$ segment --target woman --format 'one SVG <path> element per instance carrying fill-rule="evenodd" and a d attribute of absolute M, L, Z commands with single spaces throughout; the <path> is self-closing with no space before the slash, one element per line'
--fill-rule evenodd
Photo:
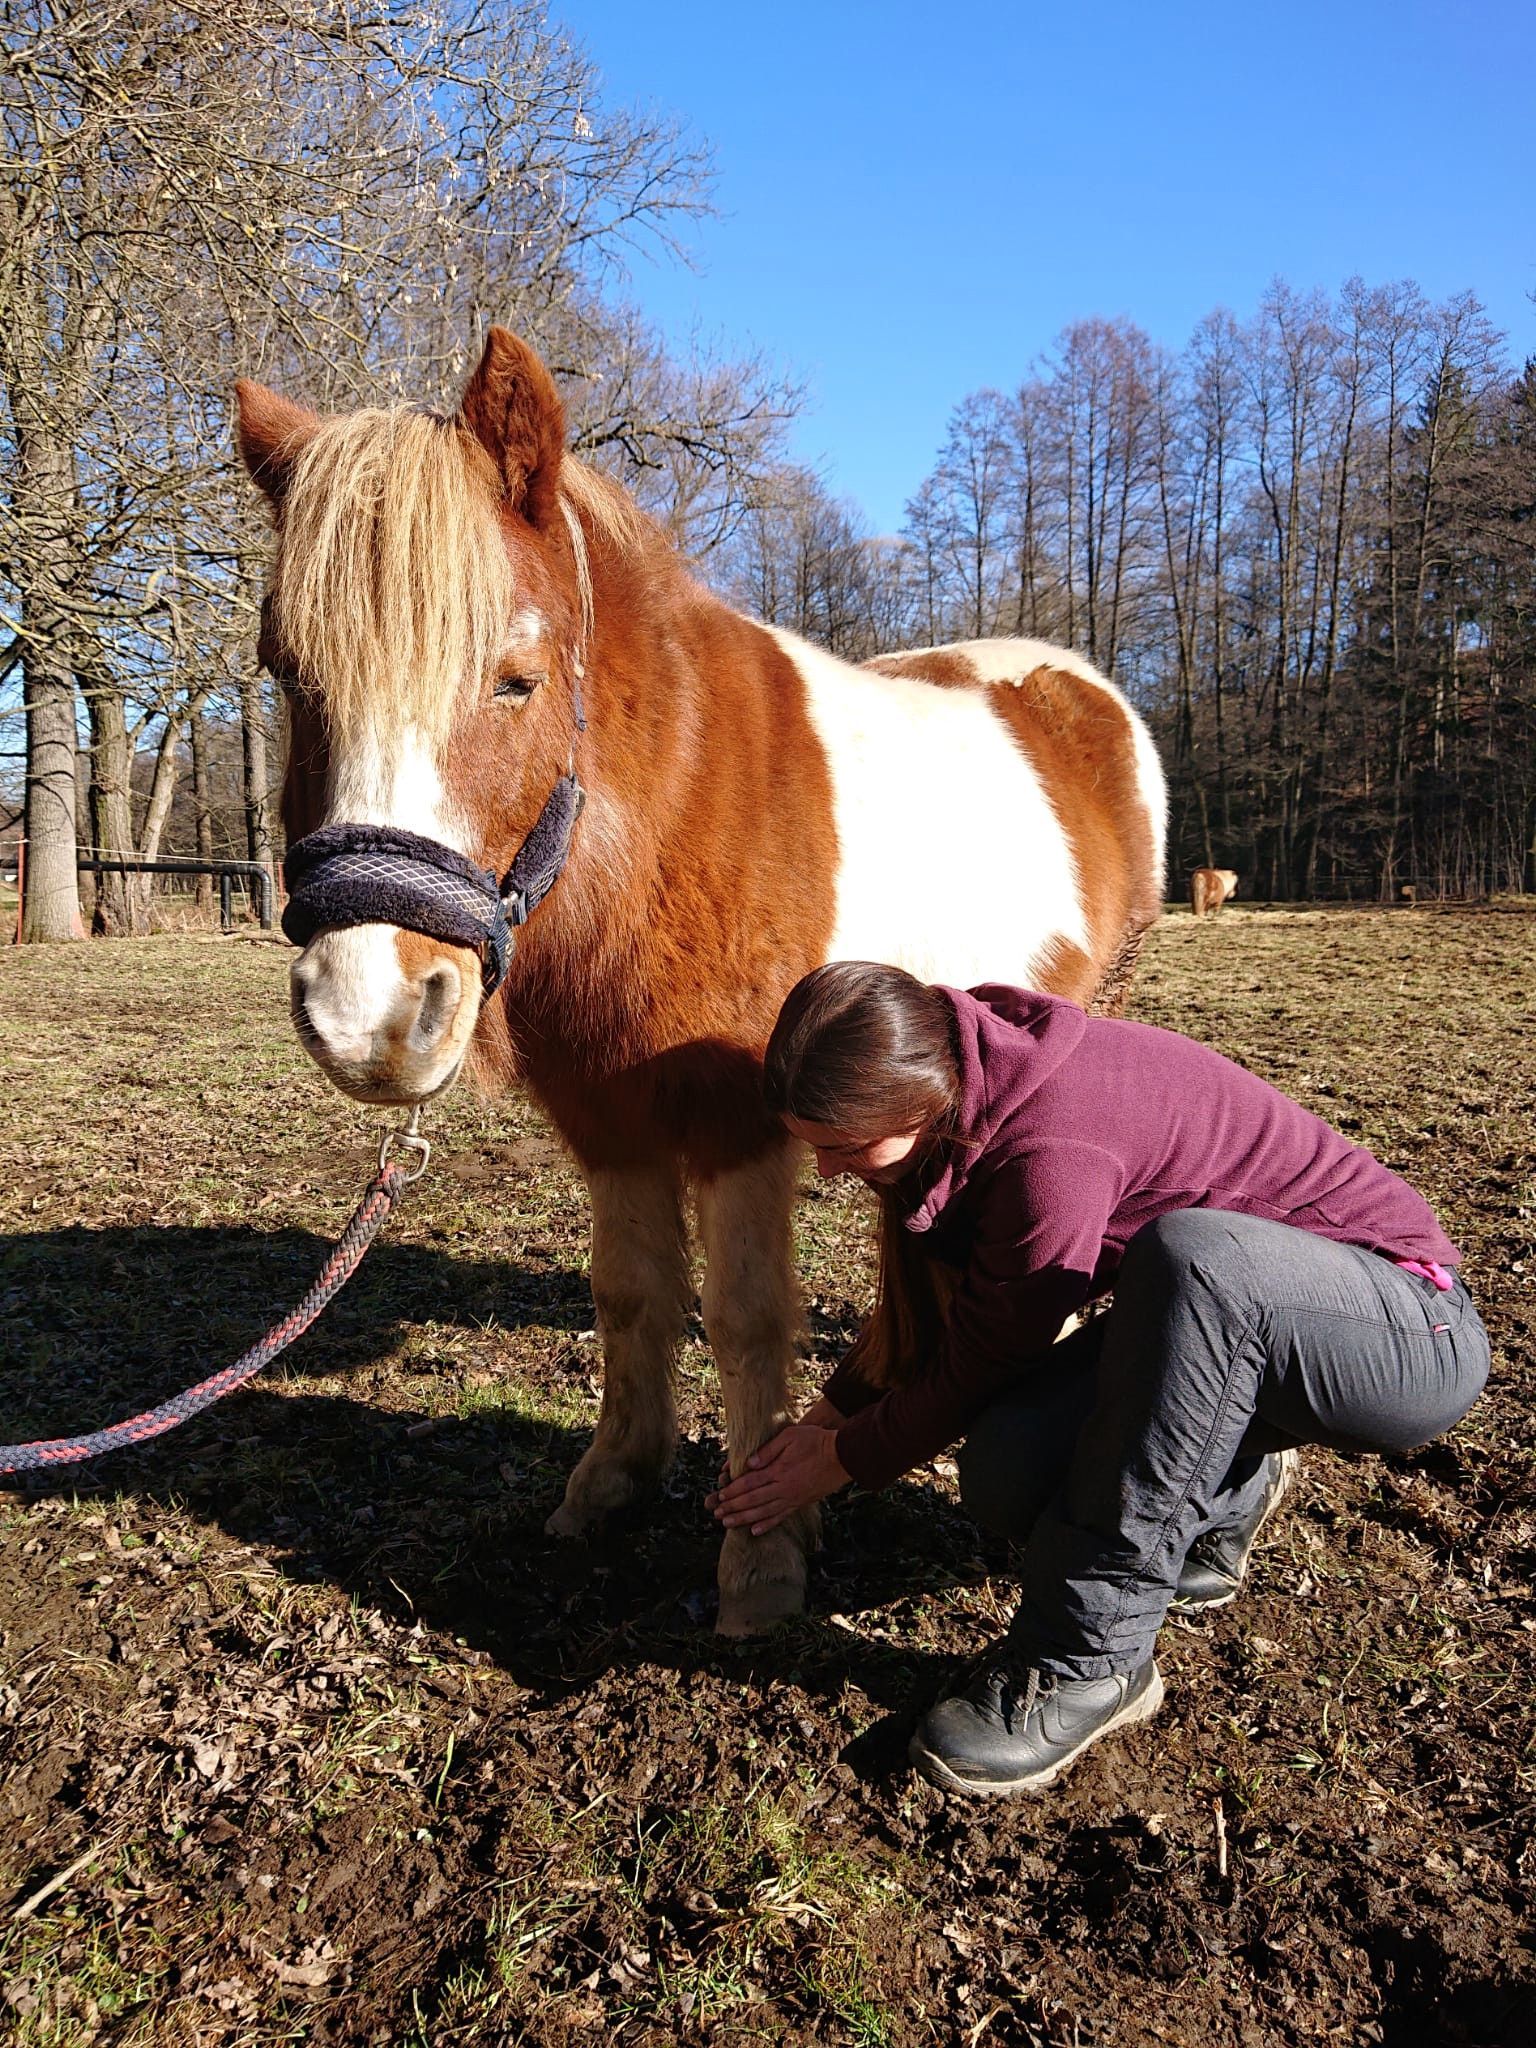
<path fill-rule="evenodd" d="M 982 1523 L 1022 1543 L 1022 1600 L 1009 1630 L 963 1686 L 928 1712 L 911 1744 L 918 1769 L 946 1790 L 998 1796 L 1043 1788 L 1100 1735 L 1155 1714 L 1164 1692 L 1152 1650 L 1169 1606 L 1200 1612 L 1236 1596 L 1259 1530 L 1286 1488 L 1298 1443 L 1402 1452 L 1439 1435 L 1468 1411 L 1488 1376 L 1489 1341 L 1455 1269 L 1459 1256 L 1422 1197 L 1362 1149 L 1243 1068 L 1175 1032 L 1086 1015 L 1070 1002 L 1009 987 L 933 988 L 892 967 L 836 961 L 802 979 L 785 1002 L 765 1057 L 767 1098 L 791 1134 L 813 1147 L 823 1176 L 852 1173 L 877 1189 L 882 1209 L 881 1286 L 875 1315 L 806 1416 L 777 1435 L 710 1502 L 722 1524 L 761 1532 L 850 1482 L 881 1488 L 962 1436 L 961 1498 Z M 1113 1285 L 1113 1307 L 1057 1345 L 1064 1321 Z"/>

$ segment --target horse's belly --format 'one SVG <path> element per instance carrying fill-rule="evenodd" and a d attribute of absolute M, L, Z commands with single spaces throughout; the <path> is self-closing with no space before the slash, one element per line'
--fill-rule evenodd
<path fill-rule="evenodd" d="M 1038 775 L 981 695 L 854 669 L 797 640 L 783 636 L 806 687 L 807 711 L 826 753 L 833 790 L 839 853 L 835 883 L 835 925 L 827 957 L 873 959 L 902 965 L 922 979 L 964 986 L 988 979 L 1037 986 L 1061 945 L 1091 951 L 1071 850 Z"/>

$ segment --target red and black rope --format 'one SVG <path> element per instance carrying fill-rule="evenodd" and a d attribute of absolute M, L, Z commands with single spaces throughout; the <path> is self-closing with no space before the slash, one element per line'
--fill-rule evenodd
<path fill-rule="evenodd" d="M 260 1371 L 310 1327 L 329 1302 L 348 1281 L 412 1175 L 401 1164 L 387 1164 L 375 1177 L 317 1278 L 295 1309 L 230 1366 L 151 1410 L 87 1435 L 0 1446 L 0 1475 L 54 1467 L 94 1457 L 131 1443 L 142 1443 L 173 1428 L 209 1406 Z"/>

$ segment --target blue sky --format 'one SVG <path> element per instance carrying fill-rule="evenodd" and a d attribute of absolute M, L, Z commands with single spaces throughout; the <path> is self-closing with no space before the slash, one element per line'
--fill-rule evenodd
<path fill-rule="evenodd" d="M 1270 277 L 1332 289 L 1356 271 L 1372 282 L 1411 276 L 1435 297 L 1473 289 L 1523 357 L 1536 342 L 1536 4 L 1531 0 L 1352 0 L 1144 6 L 890 0 L 878 6 L 784 0 L 767 9 L 687 0 L 551 0 L 604 75 L 608 102 L 651 106 L 680 115 L 714 149 L 719 215 L 692 238 L 698 272 L 638 260 L 631 296 L 681 346 L 696 331 L 733 351 L 755 346 L 806 380 L 811 403 L 794 448 L 886 530 L 931 465 L 950 408 L 973 388 L 1011 385 L 1071 319 L 1125 314 L 1175 348 L 1214 305 L 1248 316 Z"/>

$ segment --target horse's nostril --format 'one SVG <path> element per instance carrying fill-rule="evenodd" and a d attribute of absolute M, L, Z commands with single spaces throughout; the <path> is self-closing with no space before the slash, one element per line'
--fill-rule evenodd
<path fill-rule="evenodd" d="M 290 969 L 290 1004 L 292 1017 L 297 1029 L 306 1040 L 318 1038 L 319 1034 L 310 1011 L 310 1000 L 314 990 L 315 975 L 301 957 Z"/>
<path fill-rule="evenodd" d="M 444 1036 L 451 1024 L 457 1009 L 461 991 L 460 977 L 456 967 L 446 960 L 433 968 L 423 979 L 418 1012 L 411 1036 L 421 1049 L 430 1049 Z"/>

